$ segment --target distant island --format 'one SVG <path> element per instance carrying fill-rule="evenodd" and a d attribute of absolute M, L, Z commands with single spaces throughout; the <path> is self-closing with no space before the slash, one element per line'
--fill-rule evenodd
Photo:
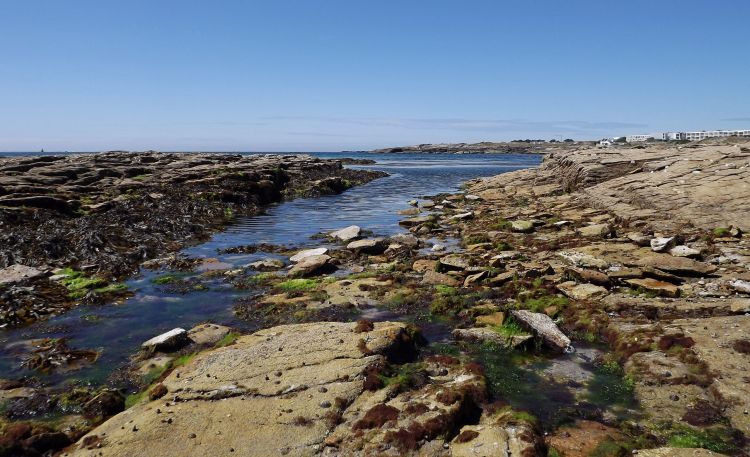
<path fill-rule="evenodd" d="M 550 152 L 552 150 L 567 149 L 573 146 L 580 146 L 585 143 L 587 145 L 593 142 L 579 142 L 572 140 L 557 141 L 533 140 L 519 140 L 508 142 L 451 143 L 425 144 L 392 147 L 372 150 L 366 152 L 377 153 L 421 153 L 444 154 L 506 154 L 510 153 L 523 154 L 542 154 Z"/>

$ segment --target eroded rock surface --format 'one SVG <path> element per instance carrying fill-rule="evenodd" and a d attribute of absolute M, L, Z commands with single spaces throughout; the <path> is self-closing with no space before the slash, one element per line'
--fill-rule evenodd
<path fill-rule="evenodd" d="M 346 411 L 347 407 L 362 394 L 365 371 L 371 365 L 384 362 L 390 352 L 408 352 L 412 344 L 403 324 L 377 322 L 370 331 L 355 332 L 356 323 L 323 323 L 278 326 L 239 338 L 234 345 L 199 354 L 189 365 L 176 369 L 163 382 L 168 394 L 157 400 L 139 404 L 112 418 L 80 440 L 69 455 L 100 455 L 111 456 L 214 455 L 235 453 L 239 455 L 313 455 L 322 450 L 323 440 L 336 423 L 333 418 Z M 97 443 L 88 450 L 86 443 Z"/>

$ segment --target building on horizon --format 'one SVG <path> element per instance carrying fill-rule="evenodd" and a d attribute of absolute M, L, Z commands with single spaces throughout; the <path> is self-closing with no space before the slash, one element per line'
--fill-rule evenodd
<path fill-rule="evenodd" d="M 654 135 L 628 135 L 630 136 L 626 136 L 626 143 L 642 142 L 646 142 L 646 141 L 655 139 Z"/>
<path fill-rule="evenodd" d="M 679 132 L 679 140 L 698 141 L 708 138 L 733 137 L 733 136 L 744 137 L 750 137 L 750 130 L 713 130 L 709 131 Z"/>

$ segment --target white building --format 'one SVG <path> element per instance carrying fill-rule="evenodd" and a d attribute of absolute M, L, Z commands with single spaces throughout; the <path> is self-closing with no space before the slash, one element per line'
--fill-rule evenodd
<path fill-rule="evenodd" d="M 649 140 L 650 139 L 654 139 L 654 135 L 628 135 L 630 136 L 626 136 L 626 142 L 630 143 L 639 142 L 644 142 Z"/>
<path fill-rule="evenodd" d="M 598 147 L 602 148 L 606 148 L 611 146 L 612 145 L 612 141 L 610 139 L 606 138 L 605 139 L 601 139 L 597 144 Z"/>
<path fill-rule="evenodd" d="M 750 130 L 716 130 L 712 131 L 680 132 L 680 139 L 691 141 L 699 141 L 707 138 L 728 137 L 738 136 L 743 137 L 750 137 Z"/>
<path fill-rule="evenodd" d="M 671 141 L 680 140 L 680 137 L 681 133 L 679 132 L 667 132 L 663 133 L 662 138 L 665 141 Z"/>

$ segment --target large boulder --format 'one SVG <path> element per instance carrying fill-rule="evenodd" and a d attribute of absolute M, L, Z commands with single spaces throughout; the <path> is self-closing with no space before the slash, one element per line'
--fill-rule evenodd
<path fill-rule="evenodd" d="M 348 403 L 363 393 L 365 374 L 369 367 L 386 362 L 384 353 L 406 353 L 412 343 L 402 323 L 379 322 L 366 327 L 352 323 L 317 323 L 279 326 L 239 338 L 234 345 L 201 353 L 186 366 L 175 369 L 162 383 L 169 394 L 163 398 L 138 404 L 106 421 L 83 437 L 68 453 L 72 456 L 132 456 L 277 455 L 306 456 L 316 454 L 332 425 L 329 418 L 340 414 Z"/>

